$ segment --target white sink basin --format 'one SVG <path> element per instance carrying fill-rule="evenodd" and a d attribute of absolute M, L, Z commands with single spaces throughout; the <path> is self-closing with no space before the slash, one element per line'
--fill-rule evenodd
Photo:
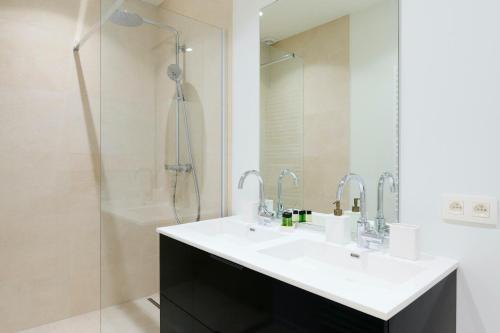
<path fill-rule="evenodd" d="M 258 244 L 287 236 L 265 227 L 258 226 L 240 221 L 229 220 L 223 220 L 219 221 L 211 220 L 201 222 L 193 223 L 184 226 L 191 231 L 207 237 L 214 238 L 214 240 L 231 243 L 235 245 L 247 245 Z"/>
<path fill-rule="evenodd" d="M 368 252 L 358 252 L 354 253 L 348 248 L 327 243 L 303 239 L 293 241 L 261 250 L 259 252 L 288 262 L 296 267 L 314 271 L 325 276 L 329 276 L 335 279 L 341 276 L 346 281 L 353 283 L 357 283 L 373 285 L 376 284 L 380 287 L 385 287 L 389 288 L 394 285 L 406 282 L 423 270 L 421 266 L 410 262 L 402 261 L 396 261 L 389 257 L 372 255 Z"/>

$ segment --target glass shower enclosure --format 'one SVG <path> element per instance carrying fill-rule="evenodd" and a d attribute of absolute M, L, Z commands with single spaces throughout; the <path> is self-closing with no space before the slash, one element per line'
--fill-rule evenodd
<path fill-rule="evenodd" d="M 300 179 L 304 179 L 304 79 L 303 60 L 292 52 L 286 52 L 266 43 L 261 43 L 260 89 L 260 170 L 268 192 L 267 197 L 275 202 L 278 202 L 276 177 L 285 169 L 291 169 Z M 303 207 L 303 181 L 296 187 L 290 180 L 283 184 L 284 201 L 291 207 Z"/>
<path fill-rule="evenodd" d="M 159 332 L 159 249 L 156 228 L 171 225 L 218 217 L 223 214 L 224 108 L 223 103 L 223 34 L 220 29 L 177 14 L 139 0 L 103 0 L 101 6 L 101 129 L 101 328 L 101 332 Z"/>

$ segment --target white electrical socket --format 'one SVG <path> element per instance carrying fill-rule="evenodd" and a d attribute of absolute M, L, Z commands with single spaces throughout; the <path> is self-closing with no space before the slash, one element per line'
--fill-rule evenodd
<path fill-rule="evenodd" d="M 498 203 L 496 198 L 488 197 L 479 197 L 464 195 L 446 194 L 442 196 L 442 219 L 451 222 L 456 221 L 461 222 L 494 226 L 496 226 L 498 222 L 498 216 L 497 212 L 498 208 Z"/>
<path fill-rule="evenodd" d="M 449 214 L 458 215 L 464 215 L 464 205 L 463 201 L 457 200 L 450 200 L 452 201 L 448 201 L 447 209 Z"/>
<path fill-rule="evenodd" d="M 480 218 L 489 218 L 490 216 L 490 204 L 486 202 L 472 202 L 472 216 Z"/>

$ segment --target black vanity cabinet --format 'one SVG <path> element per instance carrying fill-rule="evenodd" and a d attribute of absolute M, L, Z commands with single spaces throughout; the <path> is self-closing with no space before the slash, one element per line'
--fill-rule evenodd
<path fill-rule="evenodd" d="M 334 302 L 211 254 L 165 236 L 161 234 L 160 242 L 161 333 L 202 333 L 207 332 L 234 333 L 267 332 L 271 333 L 300 332 L 324 332 L 369 333 L 373 332 L 398 333 L 455 333 L 456 287 L 456 272 L 451 274 L 410 305 L 388 321 L 382 320 Z"/>

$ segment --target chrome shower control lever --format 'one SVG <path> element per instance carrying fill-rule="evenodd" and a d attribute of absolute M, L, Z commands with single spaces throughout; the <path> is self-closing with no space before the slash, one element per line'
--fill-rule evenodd
<path fill-rule="evenodd" d="M 189 173 L 191 172 L 193 168 L 191 164 L 170 165 L 169 165 L 167 163 L 165 166 L 165 170 L 168 171 L 181 172 L 185 173 Z"/>

